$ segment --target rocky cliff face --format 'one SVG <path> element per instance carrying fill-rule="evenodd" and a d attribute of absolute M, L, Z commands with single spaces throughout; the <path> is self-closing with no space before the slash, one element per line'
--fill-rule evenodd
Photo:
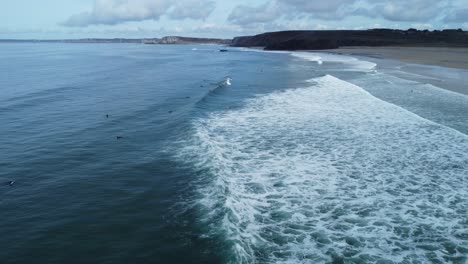
<path fill-rule="evenodd" d="M 468 33 L 461 30 L 427 31 L 419 31 L 414 29 L 406 30 L 376 29 L 371 30 L 353 30 L 331 31 L 287 31 L 267 33 L 254 36 L 240 37 L 233 38 L 232 46 L 245 47 L 264 47 L 269 50 L 309 50 L 332 49 L 349 46 L 423 46 L 464 47 L 468 47 Z"/>

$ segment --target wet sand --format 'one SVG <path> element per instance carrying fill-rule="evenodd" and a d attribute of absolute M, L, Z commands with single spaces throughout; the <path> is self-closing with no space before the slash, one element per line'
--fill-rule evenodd
<path fill-rule="evenodd" d="M 348 55 L 377 63 L 378 70 L 403 78 L 433 85 L 444 89 L 463 94 L 468 95 L 468 48 L 435 48 L 413 47 L 350 47 L 324 51 L 334 54 Z"/>
<path fill-rule="evenodd" d="M 431 65 L 444 67 L 462 69 L 468 69 L 468 48 L 437 48 L 429 47 L 431 48 L 417 47 L 349 47 L 345 48 L 341 48 L 336 50 L 330 50 L 330 52 L 344 54 L 348 55 L 367 56 L 382 59 L 394 59 L 409 63 Z"/>

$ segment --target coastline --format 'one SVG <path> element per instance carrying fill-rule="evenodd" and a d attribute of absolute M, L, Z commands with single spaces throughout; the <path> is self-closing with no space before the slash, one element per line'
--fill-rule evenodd
<path fill-rule="evenodd" d="M 378 64 L 378 69 L 392 75 L 406 79 L 430 84 L 443 89 L 462 94 L 468 95 L 468 88 L 465 83 L 468 83 L 468 48 L 442 48 L 410 47 L 348 47 L 334 50 L 313 51 L 320 53 L 326 53 L 350 56 L 363 60 L 374 62 Z"/>
<path fill-rule="evenodd" d="M 465 95 L 468 95 L 468 56 L 468 48 L 451 48 L 447 47 L 439 48 L 411 47 L 348 47 L 331 50 L 314 50 L 296 51 L 297 52 L 324 54 L 330 54 L 354 57 L 359 60 L 372 62 L 377 64 L 377 70 L 404 79 L 421 83 L 426 83 L 445 90 Z M 269 52 L 290 53 L 294 51 L 265 51 L 263 47 L 249 47 L 248 50 Z"/>
<path fill-rule="evenodd" d="M 327 52 L 346 55 L 351 55 L 376 58 L 379 59 L 393 59 L 408 63 L 428 65 L 468 70 L 468 48 L 448 48 L 442 47 L 438 48 L 434 47 L 348 47 L 344 48 L 340 48 L 335 50 L 323 50 Z"/>

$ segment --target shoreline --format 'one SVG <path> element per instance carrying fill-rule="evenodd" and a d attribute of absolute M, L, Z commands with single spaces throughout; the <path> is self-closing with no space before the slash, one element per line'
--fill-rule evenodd
<path fill-rule="evenodd" d="M 461 94 L 468 95 L 468 57 L 468 48 L 441 48 L 409 47 L 349 47 L 333 50 L 309 51 L 316 53 L 326 53 L 346 56 L 350 56 L 376 63 L 379 70 L 391 75 L 406 79 L 430 84 L 443 89 Z"/>
<path fill-rule="evenodd" d="M 401 61 L 406 63 L 428 65 L 451 68 L 468 70 L 468 48 L 428 47 L 398 47 L 351 47 L 339 48 L 335 50 L 322 50 L 326 52 L 345 55 L 350 55 L 380 59 L 392 59 Z"/>
<path fill-rule="evenodd" d="M 468 95 L 468 56 L 468 48 L 451 48 L 445 47 L 441 48 L 409 47 L 351 47 L 328 50 L 281 51 L 266 51 L 261 47 L 250 47 L 246 49 L 258 51 L 288 53 L 298 52 L 322 54 L 329 54 L 353 57 L 360 60 L 372 62 L 377 64 L 377 70 L 404 79 L 421 83 L 430 84 L 441 89 L 459 94 Z"/>

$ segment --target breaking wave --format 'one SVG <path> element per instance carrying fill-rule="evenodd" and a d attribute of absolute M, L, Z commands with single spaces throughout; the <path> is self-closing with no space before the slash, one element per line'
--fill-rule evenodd
<path fill-rule="evenodd" d="M 241 48 L 240 51 L 250 52 L 271 53 L 284 54 L 288 54 L 298 58 L 303 59 L 309 61 L 315 62 L 319 65 L 323 65 L 324 62 L 340 63 L 345 65 L 346 67 L 340 70 L 345 71 L 351 71 L 372 72 L 376 72 L 377 64 L 373 62 L 362 60 L 349 56 L 340 55 L 321 52 L 302 52 L 280 51 L 270 51 L 255 49 Z"/>
<path fill-rule="evenodd" d="M 321 65 L 325 62 L 329 62 L 340 63 L 345 64 L 350 71 L 355 71 L 374 72 L 378 64 L 371 62 L 357 59 L 353 57 L 331 54 L 321 53 L 299 52 L 293 52 L 292 55 L 296 57 L 310 61 L 316 62 Z"/>
<path fill-rule="evenodd" d="M 231 263 L 321 263 L 334 261 L 363 263 L 464 262 L 468 251 L 468 237 L 466 231 L 468 220 L 467 206 L 468 202 L 468 137 L 454 130 L 429 121 L 396 106 L 377 99 L 359 87 L 329 75 L 309 81 L 310 87 L 277 92 L 248 100 L 242 109 L 217 112 L 194 122 L 194 133 L 184 144 L 178 158 L 195 168 L 200 179 L 197 186 L 199 197 L 196 202 L 202 213 L 204 222 L 224 237 L 232 252 Z"/>

